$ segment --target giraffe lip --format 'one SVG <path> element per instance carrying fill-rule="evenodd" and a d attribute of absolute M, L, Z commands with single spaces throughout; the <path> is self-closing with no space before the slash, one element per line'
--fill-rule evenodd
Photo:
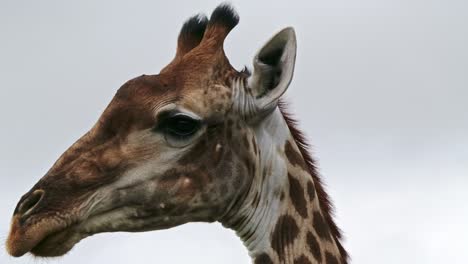
<path fill-rule="evenodd" d="M 76 239 L 77 234 L 75 228 L 76 224 L 74 225 L 57 230 L 48 234 L 35 245 L 29 252 L 36 256 L 43 257 L 52 257 L 61 256 L 68 252 L 78 241 L 74 242 Z"/>
<path fill-rule="evenodd" d="M 9 235 L 6 243 L 6 247 L 9 254 L 14 257 L 20 257 L 29 252 L 36 256 L 46 257 L 59 256 L 64 254 L 70 250 L 76 242 L 73 243 L 79 235 L 76 230 L 77 223 L 70 223 L 68 226 L 64 221 L 56 222 L 50 220 L 46 221 L 39 221 L 39 223 L 32 225 L 25 223 L 21 223 L 18 216 L 14 216 L 13 219 Z"/>
<path fill-rule="evenodd" d="M 37 241 L 30 249 L 23 252 L 20 256 L 25 254 L 25 253 L 29 252 L 35 256 L 42 257 L 56 257 L 65 255 L 68 252 L 81 240 L 93 234 L 85 231 L 81 227 L 94 217 L 99 216 L 115 209 L 115 208 L 110 209 L 110 210 L 94 214 L 91 215 L 84 219 L 79 220 L 81 221 L 76 220 L 72 223 L 61 228 L 56 227 L 48 231 L 43 238 Z"/>

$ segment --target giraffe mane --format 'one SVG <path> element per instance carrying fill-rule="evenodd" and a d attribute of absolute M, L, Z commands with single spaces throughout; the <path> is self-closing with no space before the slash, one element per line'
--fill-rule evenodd
<path fill-rule="evenodd" d="M 288 103 L 281 99 L 279 100 L 278 107 L 284 118 L 287 124 L 292 136 L 296 143 L 304 159 L 310 174 L 312 176 L 322 212 L 325 219 L 335 240 L 341 255 L 344 264 L 348 263 L 349 255 L 342 245 L 341 243 L 343 239 L 342 231 L 340 229 L 336 224 L 334 220 L 334 207 L 330 198 L 325 189 L 324 184 L 317 169 L 316 163 L 310 152 L 310 145 L 307 140 L 305 135 L 298 127 L 298 120 L 291 114 L 287 108 L 288 107 Z"/>

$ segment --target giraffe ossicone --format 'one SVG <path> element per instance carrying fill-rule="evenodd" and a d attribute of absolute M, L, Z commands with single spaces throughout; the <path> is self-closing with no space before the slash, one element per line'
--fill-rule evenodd
<path fill-rule="evenodd" d="M 252 74 L 248 70 L 238 71 L 231 66 L 223 50 L 223 44 L 229 32 L 237 25 L 239 18 L 231 6 L 224 4 L 216 8 L 209 19 L 201 14 L 186 21 L 179 33 L 175 58 L 156 75 L 142 75 L 127 82 L 120 88 L 95 125 L 60 156 L 52 167 L 20 200 L 14 212 L 6 247 L 11 256 L 21 256 L 29 252 L 37 256 L 62 256 L 81 240 L 96 233 L 119 231 L 147 231 L 171 228 L 189 222 L 219 222 L 235 231 L 245 244 L 254 263 L 347 263 L 348 256 L 341 244 L 341 235 L 331 216 L 331 205 L 314 165 L 303 136 L 294 126 L 295 122 L 285 111 L 281 98 L 292 80 L 296 54 L 296 38 L 293 28 L 285 28 L 271 38 L 254 57 Z"/>

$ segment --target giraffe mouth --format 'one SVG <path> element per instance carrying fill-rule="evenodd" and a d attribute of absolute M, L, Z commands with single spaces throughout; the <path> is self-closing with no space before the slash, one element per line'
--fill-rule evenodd
<path fill-rule="evenodd" d="M 83 239 L 97 233 L 121 231 L 136 232 L 151 230 L 165 229 L 174 226 L 177 221 L 168 223 L 159 219 L 157 226 L 152 226 L 148 228 L 144 225 L 128 225 L 136 219 L 134 215 L 134 210 L 125 210 L 125 207 L 116 207 L 108 210 L 93 214 L 83 219 L 73 221 L 69 219 L 67 224 L 65 224 L 66 220 L 57 221 L 47 218 L 34 220 L 37 224 L 28 226 L 22 226 L 17 216 L 13 217 L 12 224 L 6 247 L 9 254 L 15 257 L 19 257 L 29 252 L 33 255 L 39 257 L 56 257 L 65 255 L 68 252 L 79 242 Z"/>
<path fill-rule="evenodd" d="M 86 236 L 76 231 L 79 224 L 75 223 L 65 224 L 65 221 L 55 221 L 52 219 L 36 219 L 36 224 L 27 224 L 21 223 L 19 216 L 14 216 L 13 219 L 10 232 L 6 243 L 6 247 L 9 254 L 15 257 L 19 257 L 29 252 L 34 255 L 40 257 L 47 257 L 60 256 L 66 253 L 80 240 Z"/>
<path fill-rule="evenodd" d="M 85 237 L 76 231 L 76 225 L 73 226 L 53 232 L 47 235 L 34 246 L 29 252 L 35 256 L 42 257 L 52 257 L 61 256 L 65 254 L 71 250 L 75 244 Z"/>
<path fill-rule="evenodd" d="M 94 234 L 108 231 L 103 229 L 91 231 L 86 228 L 89 223 L 96 219 L 107 216 L 112 212 L 118 211 L 118 208 L 113 208 L 106 211 L 89 216 L 89 217 L 73 223 L 60 229 L 50 232 L 32 248 L 29 252 L 35 256 L 42 257 L 55 257 L 62 256 L 69 252 L 75 245 L 83 239 Z"/>
<path fill-rule="evenodd" d="M 103 229 L 90 231 L 86 228 L 88 224 L 97 218 L 104 217 L 117 209 L 113 208 L 111 210 L 96 214 L 80 220 L 64 219 L 57 221 L 54 219 L 46 218 L 35 220 L 37 223 L 33 225 L 22 227 L 20 224 L 19 217 L 14 216 L 12 223 L 11 230 L 7 242 L 7 250 L 9 254 L 15 257 L 20 257 L 28 252 L 37 257 L 56 257 L 65 255 L 68 252 L 81 240 L 96 233 L 104 232 L 108 231 Z"/>

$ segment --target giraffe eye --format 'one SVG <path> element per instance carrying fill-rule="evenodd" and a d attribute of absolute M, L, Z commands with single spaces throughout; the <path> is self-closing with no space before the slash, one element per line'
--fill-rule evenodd
<path fill-rule="evenodd" d="M 189 137 L 196 133 L 200 127 L 200 121 L 192 118 L 186 115 L 180 114 L 171 117 L 166 120 L 164 127 L 165 131 L 168 135 L 176 137 L 183 138 Z"/>
<path fill-rule="evenodd" d="M 174 147 L 184 147 L 191 143 L 194 137 L 203 127 L 203 122 L 202 120 L 187 114 L 179 112 L 162 112 L 159 116 L 157 125 L 153 129 L 154 132 L 161 133 L 165 136 L 164 137 L 168 144 Z"/>

